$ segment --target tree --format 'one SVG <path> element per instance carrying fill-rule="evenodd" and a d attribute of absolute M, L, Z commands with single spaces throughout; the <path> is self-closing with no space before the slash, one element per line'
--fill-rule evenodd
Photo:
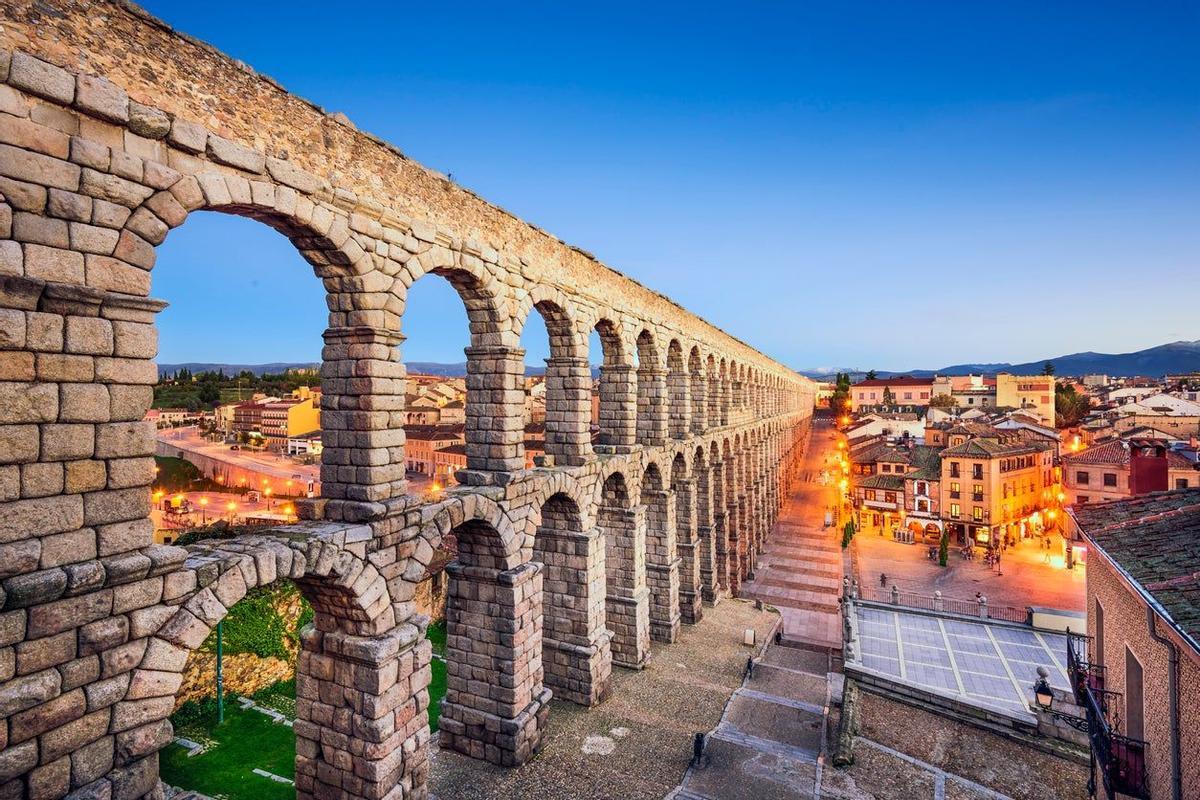
<path fill-rule="evenodd" d="M 198 400 L 206 406 L 210 406 L 219 402 L 220 398 L 220 390 L 216 383 L 209 381 L 205 381 L 201 383 L 198 395 Z"/>
<path fill-rule="evenodd" d="M 1090 398 L 1077 392 L 1073 384 L 1058 383 L 1055 388 L 1056 428 L 1068 428 L 1079 424 L 1091 412 L 1091 403 Z"/>
<path fill-rule="evenodd" d="M 882 403 L 885 407 L 889 407 L 895 405 L 895 396 L 888 387 L 885 387 L 882 398 Z"/>
<path fill-rule="evenodd" d="M 1053 363 L 1049 361 L 1046 361 L 1042 369 L 1042 376 L 1055 376 L 1055 368 Z"/>
<path fill-rule="evenodd" d="M 873 369 L 868 371 L 866 375 L 866 380 L 877 380 L 877 372 Z"/>
<path fill-rule="evenodd" d="M 943 409 L 950 409 L 955 408 L 957 404 L 953 397 L 947 394 L 942 393 L 936 395 L 931 399 L 929 404 L 931 407 Z"/>
<path fill-rule="evenodd" d="M 939 542 L 938 559 L 939 565 L 943 567 L 947 566 L 948 562 L 948 533 L 943 531 Z"/>
<path fill-rule="evenodd" d="M 853 520 L 848 520 L 843 529 L 843 533 L 841 546 L 844 550 L 848 545 L 855 533 L 855 528 Z"/>

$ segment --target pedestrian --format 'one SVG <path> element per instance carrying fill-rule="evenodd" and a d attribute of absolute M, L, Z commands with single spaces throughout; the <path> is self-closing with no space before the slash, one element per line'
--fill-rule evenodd
<path fill-rule="evenodd" d="M 887 577 L 886 573 L 881 572 L 880 577 L 880 583 L 881 587 L 887 587 Z"/>

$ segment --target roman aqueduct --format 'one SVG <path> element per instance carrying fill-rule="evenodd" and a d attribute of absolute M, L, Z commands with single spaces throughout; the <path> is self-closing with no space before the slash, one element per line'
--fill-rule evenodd
<path fill-rule="evenodd" d="M 448 568 L 448 691 L 441 720 L 440 745 L 502 765 L 518 765 L 538 750 L 552 695 L 589 706 L 605 699 L 612 666 L 638 669 L 655 641 L 670 642 L 722 594 L 736 594 L 770 529 L 805 438 L 813 400 L 810 382 L 660 296 L 406 158 L 400 152 L 124 2 L 5 2 L 0 34 L 0 607 L 0 797 L 142 798 L 159 796 L 157 751 L 171 739 L 170 714 L 186 657 L 248 589 L 285 577 L 295 580 L 316 609 L 298 663 L 297 792 L 303 798 L 412 798 L 426 796 L 430 648 L 412 594 L 442 537 L 455 533 L 459 556 Z M 155 316 L 166 304 L 150 297 L 155 248 L 196 211 L 231 213 L 259 220 L 290 239 L 324 286 L 330 313 L 322 354 L 323 498 L 303 504 L 300 524 L 186 548 L 153 545 L 149 510 L 155 430 L 142 420 L 157 380 Z M 453 284 L 469 313 L 467 463 L 461 484 L 433 503 L 406 494 L 403 420 L 405 373 L 399 350 L 407 289 L 430 272 Z M 543 316 L 549 339 L 546 459 L 527 471 L 522 451 L 522 327 L 534 312 Z M 602 339 L 600 435 L 592 442 L 588 339 L 594 329 Z"/>

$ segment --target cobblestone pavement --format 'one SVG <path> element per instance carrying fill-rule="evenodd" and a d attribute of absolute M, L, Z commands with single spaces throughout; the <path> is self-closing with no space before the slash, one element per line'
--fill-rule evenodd
<path fill-rule="evenodd" d="M 681 786 L 670 798 L 679 800 L 812 800 L 821 781 L 825 748 L 825 719 L 834 685 L 829 654 L 773 644 L 757 662 L 751 677 L 733 694 L 719 724 L 709 736 L 704 763 L 689 769 Z"/>
<path fill-rule="evenodd" d="M 787 499 L 756 567 L 754 580 L 744 583 L 741 588 L 742 597 L 759 599 L 778 608 L 783 616 L 784 635 L 787 640 L 825 648 L 841 649 L 841 633 L 838 601 L 843 570 L 841 550 L 836 527 L 824 528 L 824 514 L 836 500 L 835 488 L 823 485 L 819 479 L 827 457 L 833 452 L 835 440 L 832 427 L 828 420 L 816 420 L 798 482 Z"/>
<path fill-rule="evenodd" d="M 709 731 L 717 725 L 731 693 L 740 686 L 746 662 L 752 651 L 741 643 L 745 629 L 754 627 L 758 642 L 768 639 L 780 620 L 778 614 L 758 609 L 746 600 L 724 600 L 716 608 L 704 607 L 704 618 L 696 626 L 682 626 L 679 642 L 669 645 L 653 644 L 651 660 L 641 672 L 614 668 L 610 698 L 591 710 L 559 700 L 552 700 L 545 746 L 534 759 L 520 768 L 502 768 L 433 747 L 429 785 L 436 800 L 484 800 L 518 798 L 554 800 L 660 800 L 679 784 L 691 755 L 693 732 Z"/>
<path fill-rule="evenodd" d="M 948 566 L 943 568 L 927 557 L 927 545 L 899 543 L 887 537 L 866 533 L 854 536 L 853 543 L 856 576 L 864 587 L 880 588 L 880 573 L 887 574 L 889 588 L 894 583 L 902 590 L 929 595 L 940 590 L 945 598 L 972 599 L 981 591 L 990 604 L 1019 607 L 1040 606 L 1081 612 L 1085 606 L 1086 568 L 1081 564 L 1068 571 L 1061 555 L 1051 556 L 1048 563 L 1038 540 L 1026 540 L 1002 554 L 999 573 L 979 559 L 967 561 L 960 556 L 957 548 L 951 548 Z"/>

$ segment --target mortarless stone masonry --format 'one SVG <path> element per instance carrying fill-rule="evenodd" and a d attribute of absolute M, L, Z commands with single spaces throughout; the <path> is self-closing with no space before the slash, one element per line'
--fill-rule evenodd
<path fill-rule="evenodd" d="M 295 580 L 317 610 L 298 657 L 296 786 L 298 797 L 373 800 L 426 797 L 430 652 L 413 594 L 442 536 L 456 534 L 460 558 L 448 568 L 448 685 L 440 731 L 442 745 L 501 765 L 522 764 L 541 745 L 552 692 L 587 706 L 604 700 L 613 664 L 644 666 L 651 638 L 669 641 L 739 584 L 753 565 L 796 467 L 813 403 L 812 383 L 584 253 L 509 215 L 244 66 L 118 0 L 4 3 L 0 32 L 0 797 L 134 800 L 160 797 L 157 751 L 171 739 L 170 714 L 187 654 L 249 589 L 286 577 Z M 148 517 L 154 430 L 142 421 L 157 378 L 155 317 L 166 304 L 150 297 L 156 248 L 196 210 L 253 217 L 287 237 L 312 266 L 330 307 L 322 354 L 323 498 L 303 505 L 301 524 L 187 548 L 154 545 Z M 452 283 L 469 311 L 467 461 L 461 485 L 432 504 L 407 494 L 404 472 L 402 321 L 408 287 L 431 272 Z M 549 340 L 546 466 L 523 470 L 521 329 L 534 310 L 546 319 Z M 602 336 L 601 437 L 591 446 L 587 339 L 593 329 Z"/>

